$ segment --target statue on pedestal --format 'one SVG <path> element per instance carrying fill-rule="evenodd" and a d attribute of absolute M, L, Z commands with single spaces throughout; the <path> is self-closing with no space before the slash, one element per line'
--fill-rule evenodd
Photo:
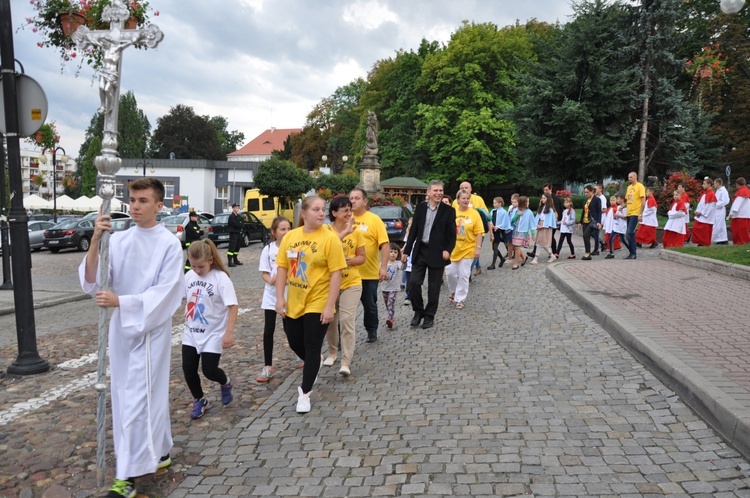
<path fill-rule="evenodd" d="M 364 157 L 361 165 L 359 166 L 360 170 L 360 184 L 363 189 L 369 193 L 379 192 L 380 188 L 380 173 L 381 167 L 378 156 L 378 122 L 376 114 L 372 111 L 368 111 L 367 118 L 366 143 L 364 150 Z"/>

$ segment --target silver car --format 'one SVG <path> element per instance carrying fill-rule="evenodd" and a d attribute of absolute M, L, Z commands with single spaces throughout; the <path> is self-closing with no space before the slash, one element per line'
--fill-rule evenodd
<path fill-rule="evenodd" d="M 167 217 L 161 220 L 164 225 L 174 234 L 175 234 L 182 244 L 185 245 L 185 228 L 189 221 L 189 216 L 187 212 Z M 199 214 L 197 220 L 200 227 L 203 232 L 203 239 L 207 236 L 212 229 L 211 224 L 209 219 Z"/>
<path fill-rule="evenodd" d="M 28 222 L 28 230 L 30 249 L 33 251 L 38 251 L 44 247 L 43 242 L 43 238 L 44 231 L 56 225 L 50 221 L 43 221 L 33 220 Z M 2 240 L 0 237 L 0 255 L 2 252 Z"/>

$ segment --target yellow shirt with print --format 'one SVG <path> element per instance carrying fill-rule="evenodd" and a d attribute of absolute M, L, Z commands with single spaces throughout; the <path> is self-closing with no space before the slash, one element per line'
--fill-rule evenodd
<path fill-rule="evenodd" d="M 276 262 L 278 267 L 287 269 L 288 292 L 286 316 L 297 319 L 307 313 L 321 313 L 325 307 L 328 297 L 332 272 L 346 268 L 346 263 L 341 243 L 337 235 L 323 227 L 311 233 L 304 233 L 304 228 L 300 227 L 289 232 L 283 238 L 280 244 Z"/>
<path fill-rule="evenodd" d="M 469 207 L 475 209 L 482 208 L 486 210 L 488 209 L 482 197 L 478 195 L 472 193 L 470 199 Z M 459 206 L 457 200 L 453 200 L 452 207 L 458 212 Z"/>
<path fill-rule="evenodd" d="M 361 234 L 357 229 L 341 239 L 342 247 L 346 259 L 355 257 L 357 248 L 365 246 Z M 342 270 L 342 281 L 340 287 L 341 290 L 354 286 L 361 286 L 361 279 L 358 267 L 347 267 Z M 329 224 L 327 226 L 338 238 L 338 234 L 333 226 Z"/>
<path fill-rule="evenodd" d="M 362 236 L 365 248 L 366 256 L 365 263 L 359 267 L 359 273 L 362 280 L 379 280 L 380 276 L 380 245 L 390 243 L 385 225 L 380 217 L 366 210 L 361 216 L 353 215 L 355 226 Z"/>
<path fill-rule="evenodd" d="M 482 220 L 478 211 L 474 208 L 470 208 L 465 211 L 456 210 L 456 243 L 450 257 L 451 261 L 454 262 L 464 259 L 473 259 L 476 246 L 477 237 L 485 233 Z"/>
<path fill-rule="evenodd" d="M 636 184 L 630 184 L 627 188 L 626 194 L 627 210 L 626 216 L 638 216 L 642 214 L 643 203 L 643 199 L 645 199 L 645 189 L 644 185 L 637 181 Z"/>

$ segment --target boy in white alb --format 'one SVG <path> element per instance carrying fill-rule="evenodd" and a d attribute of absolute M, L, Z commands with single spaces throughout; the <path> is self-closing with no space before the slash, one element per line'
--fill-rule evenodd
<path fill-rule="evenodd" d="M 170 367 L 172 316 L 180 306 L 183 294 L 183 270 L 182 249 L 179 240 L 156 219 L 156 214 L 163 208 L 164 185 L 153 177 L 144 177 L 130 184 L 130 213 L 136 223 L 136 228 L 114 233 L 110 239 L 109 282 L 112 290 L 101 290 L 98 279 L 100 234 L 111 229 L 110 216 L 98 216 L 88 253 L 79 267 L 79 279 L 84 292 L 94 296 L 97 306 L 115 308 L 110 319 L 109 336 L 109 349 L 113 435 L 116 463 L 115 481 L 107 496 L 113 498 L 124 496 L 130 498 L 136 495 L 134 478 L 151 473 L 170 464 L 169 452 L 173 446 L 169 410 L 169 371 Z"/>
<path fill-rule="evenodd" d="M 712 233 L 712 243 L 723 245 L 728 244 L 728 237 L 726 221 L 727 214 L 726 210 L 726 206 L 730 204 L 730 199 L 729 194 L 721 178 L 714 179 L 715 195 L 717 199 L 715 213 L 715 221 Z"/>

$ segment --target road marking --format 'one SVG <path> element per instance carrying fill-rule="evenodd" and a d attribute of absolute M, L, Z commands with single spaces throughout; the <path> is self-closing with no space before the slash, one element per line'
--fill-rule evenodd
<path fill-rule="evenodd" d="M 21 402 L 16 403 L 7 410 L 0 411 L 0 426 L 6 425 L 30 412 L 41 408 L 57 400 L 92 386 L 96 381 L 96 372 L 86 373 L 81 377 L 43 392 L 40 396 Z M 93 352 L 76 359 L 66 361 L 58 364 L 59 369 L 72 370 L 98 361 L 98 352 Z M 175 346 L 181 343 L 184 324 L 179 324 L 172 327 L 171 345 Z M 243 308 L 238 310 L 238 316 L 252 311 L 252 308 Z"/>

